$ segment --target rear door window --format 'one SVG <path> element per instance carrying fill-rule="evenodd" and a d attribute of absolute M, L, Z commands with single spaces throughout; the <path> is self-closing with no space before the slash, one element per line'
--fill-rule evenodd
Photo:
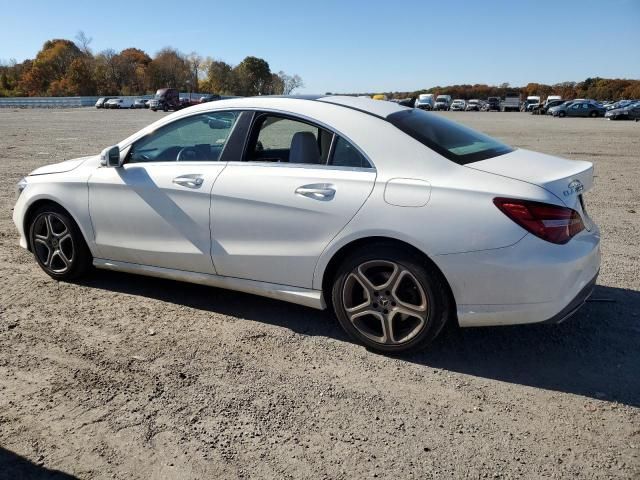
<path fill-rule="evenodd" d="M 255 121 L 248 145 L 245 157 L 247 161 L 304 164 L 326 165 L 330 149 L 333 134 L 320 127 L 304 121 L 277 115 L 264 114 L 257 117 Z"/>

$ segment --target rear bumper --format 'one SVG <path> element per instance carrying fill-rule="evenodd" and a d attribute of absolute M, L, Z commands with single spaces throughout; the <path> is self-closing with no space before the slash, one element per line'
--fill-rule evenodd
<path fill-rule="evenodd" d="M 586 300 L 592 289 L 600 267 L 600 235 L 595 225 L 593 231 L 585 231 L 575 237 L 567 245 L 555 245 L 531 235 L 526 236 L 513 246 L 499 249 L 438 256 L 433 258 L 443 272 L 451 287 L 456 301 L 459 325 L 465 327 L 524 324 L 544 322 L 557 323 L 572 314 Z"/>
<path fill-rule="evenodd" d="M 584 304 L 592 294 L 595 287 L 598 274 L 596 274 L 593 278 L 564 309 L 554 316 L 540 323 L 558 324 L 563 322 L 575 314 Z"/>

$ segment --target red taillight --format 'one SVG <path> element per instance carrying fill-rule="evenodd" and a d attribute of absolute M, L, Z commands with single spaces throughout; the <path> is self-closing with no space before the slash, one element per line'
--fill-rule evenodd
<path fill-rule="evenodd" d="M 558 244 L 564 244 L 585 228 L 581 218 L 577 211 L 570 208 L 549 204 L 524 200 L 504 198 L 495 198 L 494 203 L 499 209 L 515 222 L 531 233 L 547 241 Z"/>

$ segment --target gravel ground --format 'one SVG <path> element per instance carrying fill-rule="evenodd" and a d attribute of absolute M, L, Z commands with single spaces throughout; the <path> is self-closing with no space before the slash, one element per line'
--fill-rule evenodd
<path fill-rule="evenodd" d="M 459 112 L 446 115 L 518 146 L 596 163 L 596 186 L 586 197 L 588 209 L 603 231 L 603 262 L 595 299 L 565 324 L 459 330 L 452 328 L 425 353 L 393 358 L 377 355 L 349 341 L 329 314 L 241 293 L 100 271 L 78 284 L 56 283 L 40 271 L 29 254 L 18 247 L 11 215 L 16 180 L 37 166 L 97 152 L 163 115 L 147 111 L 74 110 L 0 110 L 0 478 L 333 478 L 640 478 L 640 167 L 640 123 L 584 119 L 557 119 L 519 114 Z"/>

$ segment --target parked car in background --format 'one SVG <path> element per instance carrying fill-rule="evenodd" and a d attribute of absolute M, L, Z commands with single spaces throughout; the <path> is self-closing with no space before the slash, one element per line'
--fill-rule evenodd
<path fill-rule="evenodd" d="M 433 110 L 435 105 L 435 98 L 433 94 L 420 94 L 414 105 L 416 109 L 417 108 L 424 110 Z"/>
<path fill-rule="evenodd" d="M 402 99 L 392 99 L 391 101 L 401 106 L 409 107 L 410 108 L 414 108 L 414 107 L 416 100 L 415 98 L 406 98 Z"/>
<path fill-rule="evenodd" d="M 100 97 L 96 102 L 95 107 L 98 108 L 106 108 L 106 105 L 105 105 L 107 101 L 113 98 L 114 97 Z"/>
<path fill-rule="evenodd" d="M 486 106 L 486 110 L 489 111 L 500 111 L 500 98 L 498 97 L 488 97 Z"/>
<path fill-rule="evenodd" d="M 566 108 L 576 100 L 567 100 L 557 105 L 548 108 L 547 113 L 547 115 L 555 115 L 555 112 L 559 111 L 562 108 Z"/>
<path fill-rule="evenodd" d="M 453 111 L 465 111 L 466 109 L 467 104 L 465 100 L 459 99 L 455 99 L 451 104 L 450 109 Z"/>
<path fill-rule="evenodd" d="M 133 108 L 140 109 L 148 108 L 147 101 L 146 99 L 135 99 L 133 104 Z"/>
<path fill-rule="evenodd" d="M 559 95 L 549 95 L 545 101 L 545 104 L 550 102 L 555 101 L 562 100 L 562 97 Z"/>
<path fill-rule="evenodd" d="M 450 95 L 438 95 L 436 98 L 435 104 L 434 106 L 434 110 L 450 110 L 451 103 L 452 99 Z"/>
<path fill-rule="evenodd" d="M 640 101 L 634 103 L 628 104 L 620 108 L 611 109 L 605 113 L 605 118 L 612 120 L 640 120 Z"/>
<path fill-rule="evenodd" d="M 550 97 L 548 97 L 544 104 L 541 107 L 541 112 L 542 114 L 546 114 L 549 109 L 553 107 L 558 106 L 566 102 L 560 98 L 554 99 L 550 99 Z"/>
<path fill-rule="evenodd" d="M 478 99 L 472 99 L 467 102 L 465 110 L 468 111 L 479 111 L 481 110 L 483 106 L 482 102 Z"/>
<path fill-rule="evenodd" d="M 540 96 L 528 96 L 522 106 L 522 111 L 529 112 L 533 110 L 534 109 L 539 107 L 541 103 L 540 104 L 541 99 Z"/>
<path fill-rule="evenodd" d="M 153 99 L 150 100 L 149 107 L 152 111 L 162 110 L 166 112 L 170 110 L 179 110 L 182 106 L 179 95 L 179 91 L 174 88 L 165 88 L 157 90 L 157 91 Z"/>
<path fill-rule="evenodd" d="M 217 94 L 208 94 L 203 96 L 199 98 L 199 103 L 205 103 L 213 101 L 221 100 L 221 96 Z"/>
<path fill-rule="evenodd" d="M 520 94 L 507 94 L 504 100 L 501 104 L 501 112 L 514 111 L 520 111 L 521 103 Z"/>
<path fill-rule="evenodd" d="M 624 99 L 626 100 L 621 100 L 614 102 L 611 103 L 606 106 L 603 105 L 606 110 L 610 110 L 622 108 L 634 102 L 633 100 L 628 100 Z"/>
<path fill-rule="evenodd" d="M 550 110 L 553 116 L 564 117 L 568 116 L 571 117 L 593 117 L 604 116 L 606 111 L 603 107 L 591 101 L 584 100 L 582 101 L 575 101 L 563 104 Z"/>
<path fill-rule="evenodd" d="M 132 99 L 128 98 L 112 98 L 105 103 L 105 108 L 113 109 L 134 108 L 134 103 Z"/>

